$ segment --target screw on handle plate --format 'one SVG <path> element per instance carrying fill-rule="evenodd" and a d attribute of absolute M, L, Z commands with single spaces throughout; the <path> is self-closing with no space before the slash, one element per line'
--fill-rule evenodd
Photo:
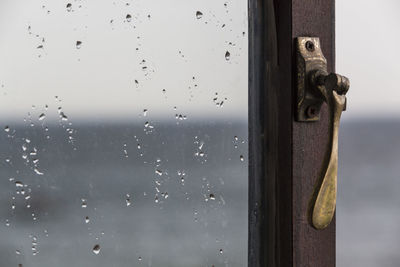
<path fill-rule="evenodd" d="M 350 85 L 349 80 L 345 77 L 334 73 L 328 74 L 327 69 L 327 63 L 321 49 L 319 39 L 311 37 L 299 37 L 297 40 L 297 109 L 296 120 L 302 122 L 310 122 L 319 120 L 319 112 L 322 105 L 325 101 L 329 109 L 330 119 L 330 144 L 328 153 L 329 157 L 323 168 L 323 175 L 320 187 L 317 189 L 316 196 L 313 200 L 311 212 L 311 223 L 314 228 L 321 230 L 327 227 L 332 220 L 334 215 L 336 206 L 337 184 L 338 156 L 338 140 L 340 119 L 342 112 L 346 106 L 346 94 Z"/>

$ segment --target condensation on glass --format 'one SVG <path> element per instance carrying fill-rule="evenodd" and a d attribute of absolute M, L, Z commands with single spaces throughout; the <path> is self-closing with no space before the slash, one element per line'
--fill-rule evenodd
<path fill-rule="evenodd" d="M 247 260 L 247 0 L 193 0 L 131 0 L 123 1 L 73 0 L 69 1 L 29 0 L 2 0 L 0 4 L 0 194 L 1 200 L 0 213 L 0 266 L 66 267 L 71 266 L 100 267 L 151 266 L 246 266 Z"/>

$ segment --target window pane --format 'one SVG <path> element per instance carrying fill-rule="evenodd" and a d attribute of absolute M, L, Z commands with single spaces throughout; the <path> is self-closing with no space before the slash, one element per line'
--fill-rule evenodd
<path fill-rule="evenodd" d="M 115 1 L 107 0 L 41 1 L 3 0 L 0 4 L 0 113 L 3 130 L 0 135 L 1 163 L 1 223 L 0 228 L 1 266 L 86 266 L 247 266 L 247 1 L 193 0 L 155 0 Z"/>

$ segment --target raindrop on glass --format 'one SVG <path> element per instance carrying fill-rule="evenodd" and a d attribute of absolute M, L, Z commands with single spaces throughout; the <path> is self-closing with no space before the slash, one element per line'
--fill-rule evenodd
<path fill-rule="evenodd" d="M 225 58 L 228 62 L 230 59 L 230 52 L 228 51 L 227 50 L 225 54 Z"/>
<path fill-rule="evenodd" d="M 41 121 L 45 119 L 46 116 L 43 112 L 41 115 L 40 113 L 39 120 L 40 121 Z"/>
<path fill-rule="evenodd" d="M 81 48 L 82 44 L 82 42 L 80 41 L 76 41 L 76 48 L 79 49 Z"/>
<path fill-rule="evenodd" d="M 68 121 L 68 117 L 62 112 L 60 112 L 60 117 L 62 121 Z"/>
<path fill-rule="evenodd" d="M 97 255 L 98 254 L 100 253 L 100 249 L 101 249 L 99 244 L 96 244 L 93 248 L 93 253 Z"/>
<path fill-rule="evenodd" d="M 45 174 L 36 168 L 34 168 L 34 172 L 38 175 L 42 175 Z"/>
<path fill-rule="evenodd" d="M 130 22 L 132 18 L 133 17 L 129 14 L 127 14 L 126 17 L 127 22 Z"/>
<path fill-rule="evenodd" d="M 126 206 L 130 206 L 131 204 L 130 195 L 128 194 L 126 194 Z"/>
<path fill-rule="evenodd" d="M 242 155 L 240 155 L 240 161 L 244 162 L 242 161 L 244 161 L 244 156 Z"/>
<path fill-rule="evenodd" d="M 9 126 L 5 126 L 4 130 L 5 132 L 9 132 L 10 130 Z"/>
<path fill-rule="evenodd" d="M 87 206 L 86 199 L 83 199 L 82 197 L 81 202 L 81 206 L 82 208 L 86 208 Z"/>
<path fill-rule="evenodd" d="M 127 149 L 127 144 L 124 144 L 123 147 L 124 156 L 127 158 L 129 157 Z"/>
<path fill-rule="evenodd" d="M 201 19 L 203 15 L 203 13 L 199 11 L 196 12 L 196 17 L 197 19 Z"/>

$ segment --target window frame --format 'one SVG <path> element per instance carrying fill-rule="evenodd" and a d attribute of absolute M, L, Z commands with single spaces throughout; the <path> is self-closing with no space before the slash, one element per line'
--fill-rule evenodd
<path fill-rule="evenodd" d="M 308 217 L 309 206 L 315 190 L 321 182 L 319 178 L 322 171 L 325 154 L 329 145 L 329 116 L 326 104 L 322 105 L 320 121 L 311 123 L 299 122 L 294 121 L 295 74 L 294 39 L 300 36 L 312 36 L 320 38 L 322 49 L 328 63 L 328 71 L 332 73 L 335 69 L 335 0 L 249 0 L 249 181 L 249 224 L 248 267 L 286 267 L 293 266 L 304 267 L 334 267 L 336 259 L 335 242 L 336 235 L 335 218 L 326 230 L 316 230 L 310 225 Z"/>

